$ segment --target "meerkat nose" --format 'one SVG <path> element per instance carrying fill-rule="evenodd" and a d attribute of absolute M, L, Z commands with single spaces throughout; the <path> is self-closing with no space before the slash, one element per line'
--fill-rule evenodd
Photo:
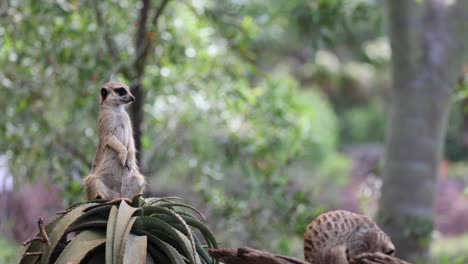
<path fill-rule="evenodd" d="M 132 95 L 130 98 L 130 102 L 131 100 L 133 102 L 135 99 L 134 95 L 133 97 Z"/>

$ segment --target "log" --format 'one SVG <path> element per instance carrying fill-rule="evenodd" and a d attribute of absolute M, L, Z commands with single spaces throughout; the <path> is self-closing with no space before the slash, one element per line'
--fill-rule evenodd
<path fill-rule="evenodd" d="M 360 254 L 353 258 L 350 262 L 350 264 L 410 264 L 410 263 L 397 258 L 392 256 L 389 256 L 379 252 L 375 252 L 377 253 L 364 253 Z"/>
<path fill-rule="evenodd" d="M 214 258 L 226 264 L 309 264 L 311 263 L 291 257 L 278 255 L 246 247 L 236 249 L 232 248 L 209 249 L 209 254 Z M 411 264 L 395 257 L 393 257 L 379 252 L 377 253 L 362 253 L 352 259 L 349 263 L 352 264 Z"/>
<path fill-rule="evenodd" d="M 311 264 L 301 260 L 286 256 L 276 255 L 271 253 L 250 248 L 246 247 L 235 249 L 231 248 L 209 249 L 209 254 L 214 258 L 226 264 L 291 264 Z"/>

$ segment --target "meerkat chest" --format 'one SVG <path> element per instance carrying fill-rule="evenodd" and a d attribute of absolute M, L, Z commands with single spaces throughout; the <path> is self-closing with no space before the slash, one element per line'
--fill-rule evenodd
<path fill-rule="evenodd" d="M 131 127 L 130 121 L 128 115 L 124 111 L 120 111 L 115 113 L 115 114 L 111 120 L 110 125 L 112 128 L 112 134 L 120 141 L 123 145 L 128 146 L 130 137 L 132 136 Z"/>

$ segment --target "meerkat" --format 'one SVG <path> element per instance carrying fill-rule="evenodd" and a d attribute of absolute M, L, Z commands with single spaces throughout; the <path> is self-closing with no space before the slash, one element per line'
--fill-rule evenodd
<path fill-rule="evenodd" d="M 88 200 L 100 199 L 131 198 L 138 194 L 142 194 L 145 184 L 145 178 L 139 171 L 135 158 L 135 148 L 131 123 L 128 115 L 124 108 L 124 106 L 134 101 L 135 97 L 131 93 L 129 87 L 123 84 L 115 82 L 108 82 L 101 87 L 100 96 L 99 135 L 99 142 L 90 174 L 85 179 L 85 190 Z"/>
<path fill-rule="evenodd" d="M 322 214 L 310 223 L 304 236 L 304 251 L 305 259 L 312 264 L 347 264 L 362 253 L 382 253 L 389 256 L 394 256 L 395 248 L 389 237 L 369 218 L 364 216 L 341 210 L 337 210 Z"/>

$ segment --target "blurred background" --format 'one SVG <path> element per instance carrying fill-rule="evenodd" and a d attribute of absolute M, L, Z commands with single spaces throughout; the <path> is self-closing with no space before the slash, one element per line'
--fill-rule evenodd
<path fill-rule="evenodd" d="M 224 247 L 248 246 L 302 258 L 302 237 L 308 223 L 323 211 L 341 208 L 377 218 L 380 198 L 387 193 L 399 196 L 403 189 L 392 183 L 392 171 L 385 167 L 384 161 L 391 165 L 391 148 L 386 150 L 386 139 L 393 143 L 400 128 L 390 117 L 393 109 L 406 109 L 392 99 L 396 89 L 391 86 L 399 76 L 391 73 L 392 43 L 408 43 L 409 49 L 394 49 L 394 56 L 411 59 L 413 54 L 430 54 L 431 45 L 420 43 L 413 47 L 406 37 L 414 35 L 412 21 L 430 14 L 425 30 L 437 29 L 442 18 L 435 13 L 451 6 L 431 9 L 430 3 L 446 1 L 394 1 L 389 5 L 377 0 L 231 0 L 221 1 L 199 0 L 109 0 L 103 1 L 53 0 L 2 0 L 0 6 L 0 263 L 18 262 L 22 242 L 36 234 L 38 215 L 50 221 L 59 210 L 85 199 L 81 182 L 89 172 L 96 150 L 100 86 L 111 78 L 129 84 L 138 100 L 128 107 L 133 122 L 141 169 L 149 182 L 147 196 L 178 196 L 201 210 L 207 217 L 207 222 Z M 418 238 L 418 248 L 404 251 L 407 257 L 411 250 L 422 252 L 431 263 L 468 263 L 468 60 L 463 60 L 462 48 L 450 52 L 452 60 L 441 60 L 439 69 L 455 69 L 445 78 L 451 91 L 442 96 L 440 92 L 424 91 L 409 105 L 430 105 L 417 112 L 429 111 L 429 118 L 436 118 L 441 110 L 441 122 L 435 122 L 435 141 L 425 142 L 436 147 L 426 181 L 419 178 L 406 182 L 404 172 L 400 184 L 416 189 L 422 188 L 431 213 L 424 218 L 429 227 L 416 223 L 396 232 L 416 241 L 412 234 L 423 234 Z M 424 137 L 425 130 L 409 129 L 411 135 Z M 441 108 L 437 103 L 426 104 L 428 97 L 434 102 L 447 102 Z M 402 142 L 401 148 L 416 149 L 408 142 Z M 419 212 L 415 202 L 414 211 Z"/>

